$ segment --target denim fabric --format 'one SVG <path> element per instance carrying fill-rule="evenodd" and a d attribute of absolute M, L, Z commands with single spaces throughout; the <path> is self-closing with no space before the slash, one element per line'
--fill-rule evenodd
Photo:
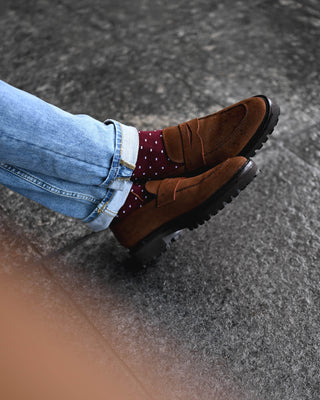
<path fill-rule="evenodd" d="M 0 183 L 21 194 L 55 211 L 81 220 L 96 231 L 106 229 L 125 201 L 132 185 L 130 178 L 135 167 L 139 145 L 138 131 L 133 127 L 129 127 L 113 120 L 107 120 L 103 123 L 87 115 L 73 115 L 45 102 L 0 80 Z"/>

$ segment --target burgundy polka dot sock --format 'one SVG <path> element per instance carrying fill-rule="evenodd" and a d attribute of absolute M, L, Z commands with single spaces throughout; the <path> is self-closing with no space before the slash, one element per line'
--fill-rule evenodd
<path fill-rule="evenodd" d="M 150 201 L 154 198 L 154 195 L 150 194 L 145 188 L 146 187 L 142 184 L 133 184 L 133 185 L 124 205 L 122 207 L 119 211 L 117 216 L 121 219 L 125 217 L 135 210 L 142 207 L 144 204 Z"/>
<path fill-rule="evenodd" d="M 166 177 L 176 169 L 184 164 L 173 163 L 168 157 L 166 153 L 162 136 L 162 130 L 156 130 L 154 131 L 139 131 L 139 149 L 137 163 L 131 179 L 134 181 L 140 180 L 159 179 Z"/>

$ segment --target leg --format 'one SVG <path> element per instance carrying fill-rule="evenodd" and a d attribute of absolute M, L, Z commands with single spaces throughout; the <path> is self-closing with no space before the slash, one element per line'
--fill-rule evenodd
<path fill-rule="evenodd" d="M 43 101 L 34 96 L 0 81 L 0 182 L 12 189 L 54 210 L 70 216 L 78 218 L 89 224 L 95 230 L 105 229 L 125 201 L 132 184 L 130 178 L 134 169 L 138 151 L 138 134 L 135 128 L 125 126 L 115 121 L 109 120 L 104 124 L 86 115 L 73 115 Z"/>
<path fill-rule="evenodd" d="M 235 197 L 256 175 L 255 163 L 242 156 L 254 155 L 272 131 L 278 119 L 279 107 L 264 96 L 250 98 L 211 115 L 159 131 L 147 131 L 138 133 L 135 128 L 125 126 L 111 120 L 104 124 L 84 115 L 71 115 L 32 96 L 0 82 L 0 182 L 52 209 L 80 219 L 96 230 L 106 229 L 112 221 L 111 228 L 117 239 L 145 264 L 163 251 L 180 230 L 186 228 L 193 229 L 216 213 Z"/>

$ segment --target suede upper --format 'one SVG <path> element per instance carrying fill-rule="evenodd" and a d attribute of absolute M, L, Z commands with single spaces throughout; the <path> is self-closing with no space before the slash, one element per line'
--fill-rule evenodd
<path fill-rule="evenodd" d="M 252 97 L 247 99 L 226 108 L 218 112 L 201 118 L 197 118 L 178 125 L 163 129 L 163 138 L 168 156 L 173 162 L 180 163 L 184 163 L 184 166 L 175 171 L 175 175 L 191 172 L 205 168 L 209 168 L 218 164 L 230 157 L 238 156 L 257 131 L 266 116 L 267 107 L 263 98 L 259 97 Z"/>
<path fill-rule="evenodd" d="M 209 198 L 235 175 L 248 160 L 243 157 L 235 157 L 227 160 L 214 168 L 194 177 L 169 178 L 162 180 L 152 181 L 148 181 L 145 186 L 147 191 L 155 195 L 154 199 L 121 220 L 115 218 L 110 227 L 113 232 L 120 243 L 126 247 L 130 248 L 139 242 L 148 235 L 166 223 L 190 211 L 199 206 Z"/>

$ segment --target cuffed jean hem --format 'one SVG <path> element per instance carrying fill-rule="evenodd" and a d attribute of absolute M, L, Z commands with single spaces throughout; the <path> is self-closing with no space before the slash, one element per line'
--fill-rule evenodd
<path fill-rule="evenodd" d="M 116 134 L 116 146 L 120 146 L 119 157 L 115 156 L 113 160 L 112 170 L 114 171 L 114 175 L 110 182 L 110 177 L 108 177 L 108 186 L 104 186 L 108 189 L 105 197 L 87 218 L 83 219 L 82 222 L 95 231 L 100 231 L 106 229 L 117 215 L 119 210 L 125 202 L 131 189 L 133 183 L 130 179 L 135 168 L 138 155 L 139 145 L 139 137 L 137 129 L 133 127 L 124 125 L 114 120 L 106 120 L 105 123 L 114 125 Z M 103 188 L 104 184 L 101 185 Z"/>

